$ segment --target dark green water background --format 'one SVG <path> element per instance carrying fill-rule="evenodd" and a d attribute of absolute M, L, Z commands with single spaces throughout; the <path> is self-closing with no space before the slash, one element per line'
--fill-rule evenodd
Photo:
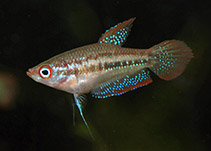
<path fill-rule="evenodd" d="M 98 0 L 16 0 L 0 0 L 0 99 L 7 95 L 11 96 L 11 91 L 16 92 L 8 105 L 3 106 L 0 100 L 0 151 L 85 151 L 209 151 L 211 146 L 211 92 L 210 88 L 211 44 L 211 26 L 210 22 L 211 14 L 209 0 L 202 1 L 174 0 Z M 179 77 L 171 81 L 165 81 L 152 74 L 153 83 L 121 96 L 109 98 L 104 100 L 95 99 L 88 96 L 88 101 L 85 112 L 86 119 L 97 141 L 93 142 L 76 109 L 76 126 L 73 125 L 71 101 L 73 100 L 72 95 L 37 83 L 25 75 L 26 70 L 51 57 L 67 50 L 91 43 L 95 43 L 104 31 L 118 23 L 132 17 L 136 17 L 132 31 L 124 47 L 143 48 L 148 48 L 165 40 L 176 39 L 184 41 L 191 47 L 195 56 L 188 65 L 184 73 Z M 11 87 L 5 87 L 6 77 L 10 77 Z"/>

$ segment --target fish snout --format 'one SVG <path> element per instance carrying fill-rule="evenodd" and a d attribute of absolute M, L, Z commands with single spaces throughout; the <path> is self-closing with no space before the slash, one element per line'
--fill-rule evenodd
<path fill-rule="evenodd" d="M 32 76 L 35 72 L 35 70 L 33 69 L 27 69 L 29 70 L 25 73 L 30 77 L 32 77 Z"/>

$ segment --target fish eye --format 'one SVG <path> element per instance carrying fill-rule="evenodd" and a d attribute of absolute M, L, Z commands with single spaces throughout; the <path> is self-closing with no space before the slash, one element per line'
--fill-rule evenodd
<path fill-rule="evenodd" d="M 39 71 L 39 75 L 44 79 L 49 79 L 50 78 L 52 74 L 52 70 L 50 66 L 46 65 L 44 66 L 42 66 Z"/>

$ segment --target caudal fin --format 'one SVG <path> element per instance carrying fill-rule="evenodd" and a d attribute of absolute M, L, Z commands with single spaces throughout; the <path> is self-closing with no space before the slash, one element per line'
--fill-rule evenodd
<path fill-rule="evenodd" d="M 152 60 L 153 66 L 149 68 L 155 73 L 162 79 L 166 80 L 170 80 L 175 78 L 181 74 L 184 70 L 188 62 L 193 58 L 193 54 L 192 51 L 184 42 L 176 40 L 172 40 L 168 41 L 165 41 L 161 43 L 150 48 L 152 52 L 152 56 L 150 56 L 150 60 Z"/>

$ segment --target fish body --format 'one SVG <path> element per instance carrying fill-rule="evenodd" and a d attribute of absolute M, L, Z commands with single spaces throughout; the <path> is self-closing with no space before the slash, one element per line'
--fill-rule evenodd
<path fill-rule="evenodd" d="M 120 95 L 126 92 L 148 84 L 152 82 L 150 75 L 150 70 L 156 74 L 161 78 L 165 80 L 170 80 L 175 78 L 183 72 L 187 64 L 193 56 L 191 49 L 182 41 L 172 40 L 165 41 L 148 49 L 140 49 L 126 48 L 122 47 L 128 36 L 135 18 L 132 18 L 113 27 L 105 32 L 101 37 L 97 43 L 84 46 L 67 51 L 39 64 L 28 71 L 27 75 L 36 81 L 54 88 L 74 94 L 75 102 L 86 125 L 88 128 L 88 125 L 83 115 L 84 99 L 83 95 L 90 92 L 92 96 L 96 98 L 104 98 L 117 95 Z"/>
<path fill-rule="evenodd" d="M 51 81 L 51 86 L 65 91 L 70 93 L 77 94 L 84 94 L 89 92 L 94 89 L 98 88 L 99 86 L 107 83 L 135 73 L 140 70 L 150 66 L 151 63 L 149 59 L 149 51 L 137 49 L 127 48 L 123 48 L 117 45 L 109 44 L 101 44 L 97 43 L 93 44 L 71 50 L 59 55 L 52 58 L 44 63 L 50 66 L 53 71 L 53 75 L 55 75 L 55 79 Z M 41 67 L 43 63 L 39 66 Z M 48 80 L 48 83 L 44 84 L 49 84 Z M 29 70 L 32 71 L 33 69 Z"/>

